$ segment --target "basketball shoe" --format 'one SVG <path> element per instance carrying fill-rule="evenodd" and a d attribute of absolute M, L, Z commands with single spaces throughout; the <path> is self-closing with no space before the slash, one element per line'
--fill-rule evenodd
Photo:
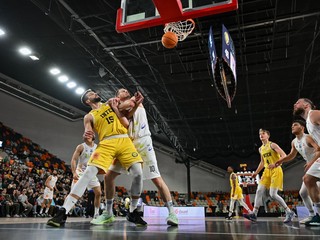
<path fill-rule="evenodd" d="M 312 220 L 313 216 L 309 216 L 309 217 L 303 219 L 298 222 L 301 224 L 305 224 L 307 222 Z"/>
<path fill-rule="evenodd" d="M 179 221 L 178 220 L 178 219 L 175 213 L 169 213 L 169 215 L 166 219 L 168 225 L 173 226 L 177 226 Z"/>
<path fill-rule="evenodd" d="M 282 222 L 287 223 L 288 223 L 292 222 L 293 218 L 294 218 L 295 214 L 292 210 L 291 212 L 286 214 L 285 220 Z"/>
<path fill-rule="evenodd" d="M 143 226 L 147 225 L 147 221 L 146 223 L 141 217 L 138 211 L 137 210 L 136 208 L 133 212 L 128 213 L 127 217 L 126 217 L 128 221 L 134 223 L 138 226 Z"/>
<path fill-rule="evenodd" d="M 47 225 L 55 227 L 59 227 L 64 226 L 65 223 L 67 218 L 66 212 L 65 208 L 61 207 L 63 208 L 60 208 L 54 217 L 48 220 Z"/>
<path fill-rule="evenodd" d="M 108 211 L 103 211 L 103 213 L 99 216 L 93 219 L 92 219 L 90 223 L 94 225 L 102 225 L 108 223 L 113 223 L 115 220 L 115 218 L 113 214 L 111 214 L 111 215 L 106 212 Z"/>
<path fill-rule="evenodd" d="M 318 213 L 314 216 L 313 216 L 311 220 L 306 222 L 305 223 L 306 226 L 320 226 L 320 215 L 319 217 Z"/>
<path fill-rule="evenodd" d="M 243 217 L 253 222 L 257 222 L 257 216 L 253 213 L 249 214 L 243 214 Z"/>

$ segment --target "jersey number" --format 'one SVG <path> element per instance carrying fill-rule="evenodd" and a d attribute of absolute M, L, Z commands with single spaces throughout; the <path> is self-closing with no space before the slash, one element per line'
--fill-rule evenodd
<path fill-rule="evenodd" d="M 109 116 L 111 117 L 106 118 L 106 120 L 108 123 L 109 124 L 113 123 L 114 121 L 114 117 L 113 116 Z"/>

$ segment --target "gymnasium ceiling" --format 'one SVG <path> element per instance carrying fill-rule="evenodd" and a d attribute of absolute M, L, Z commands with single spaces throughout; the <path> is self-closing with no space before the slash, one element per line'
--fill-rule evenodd
<path fill-rule="evenodd" d="M 29 0 L 0 0 L 0 26 L 6 29 L 6 36 L 0 39 L 0 72 L 18 81 L 14 84 L 7 80 L 1 80 L 1 89 L 22 94 L 28 99 L 72 120 L 80 118 L 88 109 L 81 105 L 78 96 L 58 82 L 48 72 L 49 67 L 56 65 L 82 86 L 100 91 L 101 96 L 106 99 L 113 96 L 117 88 L 125 87 L 134 92 L 138 87 L 145 96 L 145 105 L 149 115 L 150 124 L 157 147 L 161 150 L 170 152 L 170 148 L 177 149 L 177 161 L 192 160 L 193 165 L 202 162 L 224 169 L 231 164 L 239 168 L 239 163 L 247 163 L 249 169 L 255 169 L 259 162 L 258 149 L 260 143 L 257 130 L 262 127 L 271 130 L 271 140 L 279 144 L 287 153 L 290 149 L 291 134 L 292 106 L 298 97 L 308 97 L 318 104 L 320 99 L 319 69 L 320 63 L 320 26 L 319 22 L 320 10 L 320 2 L 313 0 L 298 1 L 262 0 L 239 0 L 239 7 L 237 11 L 196 19 L 196 27 L 193 33 L 173 50 L 165 49 L 160 42 L 163 31 L 162 26 L 120 34 L 115 31 L 116 10 L 120 7 L 120 0 Z M 222 22 L 228 28 L 235 44 L 237 59 L 237 90 L 231 109 L 227 108 L 226 102 L 219 96 L 214 86 L 210 70 L 207 42 L 209 26 L 213 25 L 216 41 L 220 40 Z M 19 55 L 16 50 L 20 44 L 27 44 L 40 55 L 40 61 L 32 61 Z M 176 155 L 173 150 L 170 154 Z"/>

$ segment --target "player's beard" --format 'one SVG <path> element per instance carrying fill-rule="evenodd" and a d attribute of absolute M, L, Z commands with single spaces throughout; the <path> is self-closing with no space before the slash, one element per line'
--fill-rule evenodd
<path fill-rule="evenodd" d="M 101 101 L 101 98 L 99 96 L 91 100 L 92 103 L 97 103 Z"/>
<path fill-rule="evenodd" d="M 298 108 L 293 110 L 293 115 L 296 116 L 300 116 L 304 114 L 305 112 L 306 111 L 302 108 Z"/>

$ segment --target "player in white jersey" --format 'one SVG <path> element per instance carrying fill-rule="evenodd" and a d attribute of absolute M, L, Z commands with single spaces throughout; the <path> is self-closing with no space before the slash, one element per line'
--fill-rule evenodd
<path fill-rule="evenodd" d="M 293 115 L 300 116 L 306 120 L 306 124 L 308 132 L 317 143 L 320 144 L 320 110 L 314 110 L 315 106 L 312 101 L 306 98 L 300 98 L 294 105 Z M 308 190 L 310 196 L 313 202 L 316 207 L 318 213 L 309 221 L 304 224 L 307 226 L 320 226 L 320 215 L 319 217 L 320 209 L 320 192 L 317 183 L 320 179 L 320 160 L 318 157 L 314 162 L 309 164 L 308 168 L 306 168 L 307 171 L 303 178 L 303 180 Z"/>
<path fill-rule="evenodd" d="M 320 157 L 320 152 L 318 144 L 314 141 L 310 135 L 304 133 L 305 127 L 305 122 L 302 120 L 294 120 L 292 124 L 292 133 L 296 136 L 293 140 L 291 144 L 291 151 L 286 157 L 279 159 L 276 163 L 271 166 L 269 164 L 269 168 L 280 166 L 282 163 L 290 161 L 294 159 L 298 152 L 306 161 L 305 168 L 309 168 L 312 163 Z M 315 215 L 312 203 L 312 200 L 311 200 L 304 182 L 303 182 L 301 187 L 299 193 L 305 205 L 309 211 L 309 217 L 306 218 L 300 221 L 301 224 L 304 224 L 312 219 Z"/>
<path fill-rule="evenodd" d="M 151 135 L 149 128 L 147 116 L 145 109 L 141 103 L 135 110 L 132 116 L 130 109 L 127 117 L 130 119 L 128 132 L 129 136 L 132 140 L 138 152 L 141 156 L 144 162 L 143 167 L 143 179 L 146 180 L 152 180 L 152 181 L 158 189 L 161 196 L 164 201 L 166 206 L 168 209 L 169 214 L 166 220 L 168 225 L 177 226 L 178 224 L 178 219 L 175 213 L 173 208 L 173 204 L 169 188 L 164 181 L 160 174 L 155 153 L 152 142 Z M 131 98 L 130 94 L 127 90 L 122 88 L 117 91 L 117 95 L 116 97 L 120 99 L 120 102 L 124 103 L 128 100 L 134 100 L 134 97 Z M 112 171 L 120 173 L 123 172 L 121 165 L 117 163 L 117 164 L 111 166 Z M 124 110 L 129 110 L 127 109 L 121 109 Z"/>
<path fill-rule="evenodd" d="M 44 200 L 41 205 L 41 208 L 39 214 L 44 217 L 47 216 L 52 202 L 54 189 L 58 192 L 57 188 L 56 187 L 56 183 L 58 179 L 56 170 L 54 170 L 52 174 L 46 179 L 45 186 L 44 194 L 43 196 Z M 43 215 L 43 211 L 45 207 L 46 208 L 45 212 Z"/>
<path fill-rule="evenodd" d="M 75 150 L 72 157 L 71 162 L 71 167 L 73 175 L 73 179 L 72 183 L 71 188 L 72 189 L 74 185 L 83 175 L 83 174 L 87 167 L 87 164 L 92 154 L 97 147 L 97 144 L 94 143 L 94 139 L 91 137 L 87 138 L 84 138 L 84 143 L 78 145 Z M 100 183 L 97 177 L 95 175 L 88 184 L 87 189 L 88 190 L 92 189 L 94 193 L 95 196 L 94 201 L 94 218 L 95 218 L 100 215 L 99 214 L 100 205 L 101 197 L 101 188 Z"/>

